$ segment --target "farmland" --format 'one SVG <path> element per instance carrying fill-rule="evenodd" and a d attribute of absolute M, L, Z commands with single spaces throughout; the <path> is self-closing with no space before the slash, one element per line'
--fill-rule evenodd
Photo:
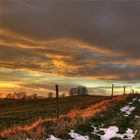
<path fill-rule="evenodd" d="M 10 128 L 18 125 L 22 125 L 29 124 L 41 118 L 43 119 L 46 118 L 51 118 L 56 116 L 56 102 L 55 98 L 51 98 L 53 99 L 46 99 L 28 100 L 10 100 L 4 99 L 6 100 L 1 99 L 0 102 L 0 130 L 2 130 L 6 128 Z M 87 107 L 97 102 L 107 99 L 109 97 L 103 96 L 75 96 L 73 97 L 68 97 L 60 98 L 59 105 L 60 114 L 65 114 L 74 109 L 82 109 Z"/>
<path fill-rule="evenodd" d="M 13 128 L 5 129 L 0 132 L 0 136 L 7 138 L 10 140 L 69 140 L 108 140 L 136 140 L 140 140 L 140 131 L 139 127 L 140 123 L 140 94 L 130 94 L 128 95 L 117 96 L 113 98 L 102 97 L 96 96 L 80 96 L 61 98 L 60 101 L 60 106 L 64 106 L 65 110 L 61 111 L 61 114 L 58 120 L 55 117 L 55 112 L 53 117 L 53 115 L 48 113 L 45 118 L 43 115 L 42 119 L 36 119 L 32 124 L 25 122 L 20 125 L 27 124 L 22 127 L 17 123 L 20 126 L 14 126 Z M 55 109 L 55 103 L 54 99 L 47 99 L 49 104 L 54 104 L 54 111 Z M 13 102 L 18 105 L 20 101 L 16 100 L 17 103 Z M 28 116 L 30 118 L 26 118 L 26 120 L 30 120 L 31 123 L 30 117 Z M 68 105 L 72 103 L 72 101 L 74 105 Z M 36 103 L 40 101 L 37 99 Z M 20 102 L 26 102 L 25 100 Z M 30 102 L 35 102 L 34 100 Z M 32 106 L 30 109 L 32 110 Z M 44 106 L 40 107 L 41 108 Z M 6 119 L 5 122 L 6 124 Z M 12 120 L 11 123 L 12 125 Z"/>

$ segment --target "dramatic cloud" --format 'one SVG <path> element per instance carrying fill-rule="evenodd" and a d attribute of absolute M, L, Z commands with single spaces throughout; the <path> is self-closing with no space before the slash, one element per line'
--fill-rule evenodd
<path fill-rule="evenodd" d="M 67 1 L 46 1 L 42 0 L 38 1 L 31 1 L 21 0 L 17 1 L 13 0 L 0 0 L 0 66 L 1 70 L 0 77 L 0 82 L 4 81 L 8 84 L 18 85 L 16 88 L 21 90 L 25 88 L 39 91 L 43 89 L 42 93 L 54 89 L 50 86 L 60 79 L 58 83 L 62 83 L 63 87 L 63 91 L 67 91 L 71 87 L 77 85 L 94 86 L 96 80 L 99 85 L 105 82 L 120 82 L 124 81 L 128 83 L 138 83 L 140 76 L 139 72 L 140 70 L 140 57 L 139 53 L 140 49 L 140 38 L 139 40 L 140 32 L 140 19 L 139 15 L 140 11 L 140 2 L 136 1 Z M 47 84 L 44 84 L 45 81 L 44 76 L 47 80 Z M 76 83 L 70 78 L 75 78 Z M 107 92 L 102 90 L 102 94 Z M 54 79 L 50 79 L 53 75 Z M 83 81 L 81 83 L 79 79 Z M 94 84 L 91 84 L 91 80 Z M 38 80 L 34 79 L 38 78 Z"/>

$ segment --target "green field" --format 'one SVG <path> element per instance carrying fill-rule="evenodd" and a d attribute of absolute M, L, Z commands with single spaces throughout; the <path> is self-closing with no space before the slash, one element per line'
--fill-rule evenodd
<path fill-rule="evenodd" d="M 15 100 L 1 99 L 0 102 L 0 130 L 2 130 L 6 128 L 10 128 L 16 126 L 16 125 L 20 125 L 29 124 L 39 119 L 40 118 L 44 118 L 55 117 L 56 115 L 56 102 L 55 98 L 51 98 L 53 99 L 47 99 L 29 100 Z M 68 97 L 60 98 L 59 106 L 60 114 L 64 114 L 69 112 L 71 110 L 78 108 L 82 109 L 87 107 L 90 105 L 103 100 L 107 99 L 109 97 L 103 96 L 76 96 L 72 97 Z"/>

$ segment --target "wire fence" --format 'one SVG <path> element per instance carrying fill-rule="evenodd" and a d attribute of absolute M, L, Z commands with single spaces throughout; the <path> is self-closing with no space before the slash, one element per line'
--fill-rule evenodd
<path fill-rule="evenodd" d="M 107 95 L 111 97 L 112 98 L 115 96 L 119 95 L 123 95 L 125 96 L 126 94 L 133 93 L 138 93 L 136 89 L 137 88 L 132 88 L 132 86 L 124 86 L 126 85 L 122 86 L 115 86 L 115 84 L 110 85 L 112 86 L 101 87 L 97 87 L 89 88 L 87 89 L 92 93 L 91 95 L 101 96 L 105 96 Z M 60 93 L 59 89 L 59 85 L 55 85 L 56 95 L 56 116 L 58 120 L 59 116 L 59 107 L 60 109 L 59 104 L 59 97 L 60 97 L 59 93 Z M 95 93 L 97 94 L 92 94 Z"/>

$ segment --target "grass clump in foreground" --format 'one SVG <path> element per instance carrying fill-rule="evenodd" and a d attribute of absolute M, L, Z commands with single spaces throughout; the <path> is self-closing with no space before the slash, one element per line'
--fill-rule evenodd
<path fill-rule="evenodd" d="M 89 107 L 85 109 L 80 110 L 76 109 L 72 111 L 65 115 L 61 115 L 58 121 L 54 118 L 46 119 L 41 119 L 29 126 L 20 127 L 16 127 L 12 129 L 8 129 L 1 132 L 0 135 L 9 138 L 9 140 L 24 140 L 27 138 L 29 138 L 33 140 L 43 140 L 47 139 L 45 138 L 52 134 L 63 139 L 67 139 L 69 138 L 68 131 L 69 133 L 71 129 L 74 129 L 82 134 L 83 132 L 85 136 L 85 134 L 86 132 L 89 136 L 94 137 L 88 132 L 92 131 L 91 124 L 92 123 L 94 122 L 96 125 L 100 125 L 103 122 L 105 122 L 110 118 L 116 115 L 116 110 L 122 106 L 125 102 L 131 99 L 132 99 L 133 96 L 137 96 L 135 95 L 128 95 L 124 96 L 119 96 L 115 97 L 112 99 L 108 99 L 92 105 Z"/>

